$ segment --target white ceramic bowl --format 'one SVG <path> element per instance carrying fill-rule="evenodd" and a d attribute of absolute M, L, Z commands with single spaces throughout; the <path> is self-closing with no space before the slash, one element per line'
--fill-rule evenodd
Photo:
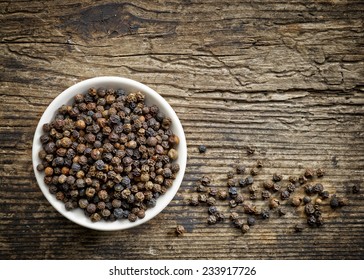
<path fill-rule="evenodd" d="M 40 188 L 46 198 L 57 211 L 70 220 L 82 226 L 93 229 L 103 231 L 120 230 L 134 227 L 146 222 L 154 217 L 158 214 L 168 205 L 175 195 L 179 188 L 184 176 L 187 159 L 187 149 L 185 135 L 180 121 L 171 106 L 167 103 L 165 99 L 152 89 L 141 83 L 127 78 L 106 76 L 104 77 L 97 77 L 80 82 L 70 87 L 64 91 L 52 101 L 43 114 L 36 129 L 33 141 L 32 156 L 34 173 Z M 172 119 L 172 131 L 179 137 L 180 141 L 177 151 L 179 155 L 177 162 L 181 168 L 172 186 L 165 194 L 160 196 L 157 200 L 156 206 L 147 210 L 144 219 L 139 219 L 135 222 L 130 222 L 126 219 L 109 222 L 103 220 L 98 222 L 94 223 L 86 216 L 80 208 L 67 211 L 63 202 L 57 200 L 54 195 L 50 194 L 48 187 L 44 182 L 44 172 L 39 172 L 36 168 L 40 161 L 38 154 L 42 147 L 40 141 L 40 137 L 42 134 L 42 125 L 52 121 L 58 108 L 64 104 L 71 104 L 75 95 L 79 93 L 86 93 L 90 87 L 99 87 L 112 88 L 116 89 L 121 88 L 128 92 L 135 91 L 142 91 L 146 96 L 146 104 L 150 105 L 154 104 L 158 106 L 160 110 Z"/>

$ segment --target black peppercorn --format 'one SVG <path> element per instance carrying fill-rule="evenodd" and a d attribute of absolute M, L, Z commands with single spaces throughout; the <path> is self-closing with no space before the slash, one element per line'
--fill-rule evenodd
<path fill-rule="evenodd" d="M 237 202 L 233 199 L 229 201 L 229 204 L 231 208 L 233 208 L 237 207 Z"/>
<path fill-rule="evenodd" d="M 308 169 L 305 170 L 304 176 L 307 178 L 312 178 L 314 175 L 314 171 L 313 170 L 308 168 Z"/>
<path fill-rule="evenodd" d="M 229 187 L 228 191 L 230 196 L 231 197 L 233 198 L 237 196 L 238 192 L 236 187 Z"/>
<path fill-rule="evenodd" d="M 309 196 L 305 196 L 303 199 L 303 203 L 306 204 L 310 203 L 311 202 L 311 198 Z"/>
<path fill-rule="evenodd" d="M 285 190 L 281 192 L 280 196 L 282 200 L 287 200 L 290 196 L 290 192 L 289 192 L 286 190 Z"/>
<path fill-rule="evenodd" d="M 288 181 L 294 184 L 296 184 L 298 181 L 298 177 L 294 176 L 289 176 L 288 180 L 290 180 Z"/>
<path fill-rule="evenodd" d="M 286 188 L 288 192 L 292 193 L 293 192 L 294 192 L 296 188 L 294 184 L 293 183 L 289 183 Z"/>
<path fill-rule="evenodd" d="M 190 205 L 195 206 L 199 205 L 199 201 L 198 196 L 194 195 L 190 198 L 189 204 L 190 202 Z"/>
<path fill-rule="evenodd" d="M 317 221 L 314 215 L 310 215 L 307 219 L 307 224 L 310 226 L 315 226 Z"/>
<path fill-rule="evenodd" d="M 244 226 L 244 221 L 241 219 L 236 219 L 234 220 L 233 221 L 233 225 L 237 228 L 242 228 L 243 224 Z"/>
<path fill-rule="evenodd" d="M 272 178 L 274 182 L 278 182 L 282 180 L 283 176 L 280 174 L 274 173 Z"/>
<path fill-rule="evenodd" d="M 280 204 L 279 200 L 275 198 L 271 198 L 269 202 L 269 206 L 271 209 L 278 208 Z"/>
<path fill-rule="evenodd" d="M 181 236 L 184 235 L 185 231 L 186 232 L 185 228 L 181 225 L 177 225 L 175 229 L 175 232 L 177 236 Z"/>
<path fill-rule="evenodd" d="M 205 145 L 199 145 L 198 149 L 200 153 L 205 153 L 207 149 Z"/>
<path fill-rule="evenodd" d="M 207 202 L 207 196 L 204 194 L 199 194 L 198 197 L 198 201 L 203 203 Z"/>
<path fill-rule="evenodd" d="M 207 205 L 215 205 L 216 203 L 216 199 L 213 197 L 208 197 L 206 201 Z"/>
<path fill-rule="evenodd" d="M 216 216 L 212 215 L 209 215 L 208 220 L 207 218 L 207 223 L 213 225 L 211 224 L 216 224 L 217 220 Z"/>
<path fill-rule="evenodd" d="M 250 228 L 249 225 L 245 224 L 240 228 L 242 229 L 242 233 L 244 234 L 248 232 Z"/>
<path fill-rule="evenodd" d="M 224 190 L 219 190 L 217 193 L 217 198 L 221 200 L 225 200 L 228 196 L 228 192 L 227 192 Z"/>
<path fill-rule="evenodd" d="M 241 165 L 238 165 L 236 168 L 236 173 L 239 174 L 244 174 L 245 170 L 245 166 Z"/>
<path fill-rule="evenodd" d="M 262 191 L 261 195 L 263 200 L 269 199 L 271 195 L 271 193 L 267 190 L 263 190 L 265 191 Z"/>
<path fill-rule="evenodd" d="M 208 177 L 207 176 L 203 176 L 201 179 L 201 183 L 203 186 L 207 186 L 211 183 L 211 179 Z"/>
<path fill-rule="evenodd" d="M 306 215 L 311 215 L 315 212 L 315 208 L 313 204 L 311 203 L 309 203 L 305 205 L 305 211 Z"/>
<path fill-rule="evenodd" d="M 256 222 L 255 218 L 250 216 L 247 218 L 247 224 L 250 226 L 254 226 Z"/>
<path fill-rule="evenodd" d="M 294 230 L 297 232 L 302 232 L 304 230 L 304 226 L 301 224 L 297 224 L 294 226 Z"/>
<path fill-rule="evenodd" d="M 323 200 L 329 198 L 330 195 L 329 192 L 324 190 L 324 192 L 323 190 L 320 194 L 320 196 Z"/>
<path fill-rule="evenodd" d="M 314 185 L 313 188 L 313 193 L 318 193 L 319 195 L 322 191 L 323 192 L 324 189 L 322 184 L 318 183 Z"/>
<path fill-rule="evenodd" d="M 208 189 L 208 193 L 210 196 L 214 196 L 215 197 L 217 195 L 218 191 L 219 190 L 215 187 L 211 187 Z"/>
<path fill-rule="evenodd" d="M 308 180 L 307 179 L 304 175 L 300 175 L 298 179 L 299 183 L 302 185 L 306 183 L 307 183 Z"/>
<path fill-rule="evenodd" d="M 273 189 L 274 183 L 270 181 L 266 181 L 262 183 L 262 187 L 267 190 L 269 190 Z"/>
<path fill-rule="evenodd" d="M 227 178 L 230 179 L 232 179 L 234 177 L 234 173 L 231 171 L 230 170 L 227 174 Z"/>
<path fill-rule="evenodd" d="M 279 216 L 283 216 L 286 215 L 287 212 L 286 209 L 282 208 L 279 208 L 278 211 Z"/>
<path fill-rule="evenodd" d="M 130 222 L 134 222 L 138 219 L 137 218 L 136 214 L 132 213 L 129 213 L 128 218 L 128 219 Z"/>
<path fill-rule="evenodd" d="M 240 179 L 238 182 L 239 186 L 242 187 L 246 187 L 247 185 L 245 179 Z"/>
<path fill-rule="evenodd" d="M 266 209 L 262 211 L 261 216 L 263 219 L 268 219 L 270 216 L 269 210 L 267 209 Z"/>
<path fill-rule="evenodd" d="M 248 176 L 245 180 L 245 184 L 248 185 L 249 185 L 253 184 L 254 180 L 252 176 Z"/>
<path fill-rule="evenodd" d="M 356 184 L 352 185 L 352 193 L 355 194 L 359 193 L 360 191 L 360 186 Z"/>
<path fill-rule="evenodd" d="M 227 186 L 230 187 L 236 187 L 237 185 L 237 181 L 234 179 L 228 179 L 227 182 Z"/>
<path fill-rule="evenodd" d="M 208 209 L 209 214 L 212 214 L 213 215 L 217 213 L 218 211 L 216 206 L 210 206 Z"/>
<path fill-rule="evenodd" d="M 43 149 L 38 153 L 42 163 L 36 168 L 45 173 L 44 182 L 49 185 L 50 192 L 66 203 L 65 208 L 70 209 L 78 207 L 85 209 L 85 213 L 94 223 L 102 219 L 113 221 L 120 217 L 128 218 L 130 213 L 126 209 L 133 209 L 132 213 L 139 219 L 144 218 L 146 208 L 155 206 L 157 198 L 173 185 L 173 181 L 180 169 L 178 164 L 173 162 L 179 156 L 176 147 L 179 143 L 179 139 L 170 128 L 172 119 L 160 112 L 158 107 L 154 105 L 150 106 L 144 105 L 145 97 L 143 93 L 127 93 L 121 89 L 115 90 L 111 88 L 107 89 L 101 88 L 97 89 L 91 88 L 88 93 L 75 95 L 73 104 L 61 106 L 51 123 L 43 125 L 44 134 L 40 138 Z M 148 182 L 152 184 L 150 188 Z"/>
<path fill-rule="evenodd" d="M 306 194 L 310 196 L 311 195 L 314 193 L 313 188 L 313 186 L 309 184 L 307 185 L 305 185 L 304 188 Z"/>
<path fill-rule="evenodd" d="M 253 176 L 254 176 L 258 175 L 259 171 L 257 168 L 253 168 L 250 170 L 250 174 Z"/>
<path fill-rule="evenodd" d="M 325 172 L 322 168 L 318 168 L 316 171 L 317 178 L 318 177 L 323 177 L 325 173 Z"/>
<path fill-rule="evenodd" d="M 232 212 L 230 215 L 230 220 L 233 221 L 239 218 L 239 214 L 235 212 Z"/>
<path fill-rule="evenodd" d="M 301 204 L 302 200 L 301 198 L 297 197 L 293 197 L 291 200 L 291 205 L 297 207 Z"/>

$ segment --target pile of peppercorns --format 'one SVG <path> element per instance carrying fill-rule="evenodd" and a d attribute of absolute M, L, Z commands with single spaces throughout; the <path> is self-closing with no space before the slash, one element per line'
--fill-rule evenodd
<path fill-rule="evenodd" d="M 301 176 L 289 176 L 285 182 L 281 174 L 273 174 L 272 179 L 259 184 L 254 183 L 254 176 L 258 175 L 263 166 L 262 162 L 258 160 L 254 167 L 249 170 L 249 175 L 244 177 L 243 174 L 247 172 L 244 165 L 237 165 L 235 173 L 231 171 L 227 173 L 227 189 L 223 190 L 210 186 L 211 179 L 204 175 L 194 186 L 195 193 L 193 193 L 189 200 L 189 204 L 193 206 L 205 203 L 208 207 L 208 214 L 207 223 L 211 225 L 219 222 L 223 222 L 225 218 L 225 214 L 216 207 L 217 200 L 227 201 L 231 210 L 241 205 L 243 213 L 248 215 L 246 219 L 242 219 L 236 211 L 230 210 L 230 218 L 232 226 L 241 229 L 242 233 L 248 232 L 250 228 L 255 225 L 257 219 L 269 219 L 275 212 L 279 217 L 284 216 L 287 212 L 287 206 L 293 206 L 298 212 L 300 206 L 306 217 L 308 226 L 313 227 L 319 227 L 324 224 L 324 220 L 322 216 L 322 209 L 323 201 L 330 199 L 328 204 L 333 209 L 344 206 L 348 204 L 348 200 L 342 197 L 338 197 L 334 194 L 332 195 L 325 189 L 321 183 L 311 183 L 314 177 L 320 178 L 324 176 L 324 170 L 320 168 L 315 171 L 307 168 Z M 303 188 L 305 195 L 302 197 L 293 193 L 299 188 Z M 303 224 L 298 224 L 294 226 L 295 231 L 303 231 Z M 263 207 L 259 207 L 256 201 L 260 198 L 263 204 Z M 357 186 L 352 193 L 358 193 Z"/>
<path fill-rule="evenodd" d="M 133 92 L 127 93 L 122 89 L 90 88 L 87 93 L 75 95 L 73 104 L 60 106 L 53 121 L 43 125 L 44 134 L 40 138 L 42 146 L 39 156 L 41 163 L 37 167 L 37 171 L 44 171 L 44 181 L 49 188 L 50 193 L 54 194 L 58 200 L 63 201 L 67 210 L 78 208 L 83 209 L 85 214 L 94 222 L 102 220 L 113 221 L 120 219 L 127 219 L 131 222 L 144 218 L 146 209 L 156 206 L 156 200 L 170 188 L 180 168 L 175 161 L 178 156 L 176 147 L 179 143 L 179 139 L 171 129 L 171 119 L 167 116 L 155 105 L 149 106 L 145 105 L 145 95 L 140 92 Z"/>

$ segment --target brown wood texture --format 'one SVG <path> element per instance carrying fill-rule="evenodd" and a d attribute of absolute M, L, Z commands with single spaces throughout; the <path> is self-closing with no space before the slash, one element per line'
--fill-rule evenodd
<path fill-rule="evenodd" d="M 60 1 L 1 1 L 0 146 L 0 259 L 364 259 L 364 53 L 363 26 L 364 4 L 361 0 L 227 1 L 204 0 L 200 1 L 77 1 L 64 0 Z M 31 150 L 34 131 L 41 115 L 51 101 L 66 88 L 84 79 L 103 75 L 125 76 L 147 84 L 161 94 L 174 108 L 184 127 L 188 145 L 188 166 L 180 190 L 168 207 L 154 219 L 139 227 L 117 232 L 99 232 L 80 227 L 60 215 L 43 196 L 36 182 L 32 169 Z M 280 219 L 274 212 L 269 220 L 258 220 L 257 225 L 244 235 L 227 221 L 211 226 L 207 225 L 207 206 L 191 207 L 187 202 L 193 183 L 206 174 L 213 179 L 212 184 L 222 189 L 226 188 L 226 174 L 239 162 L 251 167 L 259 158 L 265 165 L 256 179 L 257 184 L 270 178 L 275 171 L 286 176 L 301 174 L 306 167 L 323 167 L 327 174 L 321 181 L 329 191 L 349 199 L 350 205 L 333 212 L 324 201 L 325 225 L 321 228 L 306 228 L 301 234 L 293 231 L 294 223 L 306 223 L 301 209 L 289 208 L 289 213 Z M 188 232 L 182 237 L 175 237 L 174 230 L 177 224 L 184 225 Z M 350 187 L 353 183 L 363 185 L 360 194 L 352 194 Z M 197 147 L 200 143 L 207 146 L 206 154 L 198 154 Z M 229 213 L 227 202 L 218 202 L 218 207 Z M 250 157 L 246 151 L 250 145 L 257 150 Z"/>

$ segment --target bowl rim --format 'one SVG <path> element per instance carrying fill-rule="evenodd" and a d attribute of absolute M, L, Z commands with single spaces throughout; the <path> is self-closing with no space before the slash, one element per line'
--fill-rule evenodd
<path fill-rule="evenodd" d="M 187 161 L 187 145 L 184 131 L 181 123 L 177 115 L 171 106 L 161 95 L 151 88 L 137 81 L 128 78 L 115 76 L 100 76 L 81 81 L 67 88 L 52 100 L 43 113 L 37 125 L 34 135 L 32 145 L 32 161 L 34 173 L 39 187 L 47 200 L 59 213 L 76 224 L 90 229 L 102 231 L 113 231 L 126 229 L 138 226 L 147 222 L 156 216 L 166 208 L 173 199 L 182 183 L 185 172 Z M 133 90 L 143 92 L 146 96 L 146 100 L 150 99 L 154 100 L 150 104 L 156 104 L 172 121 L 172 130 L 179 137 L 180 141 L 178 147 L 178 157 L 177 161 L 180 165 L 180 169 L 172 185 L 165 194 L 161 195 L 157 200 L 156 206 L 147 210 L 145 218 L 139 219 L 135 222 L 130 222 L 126 219 L 110 222 L 102 220 L 95 223 L 85 216 L 81 209 L 78 208 L 70 211 L 66 210 L 63 202 L 57 200 L 53 194 L 50 194 L 48 187 L 44 182 L 44 173 L 37 170 L 37 166 L 40 162 L 38 154 L 42 146 L 40 142 L 39 137 L 43 134 L 42 129 L 43 124 L 53 120 L 55 113 L 61 105 L 71 102 L 76 93 L 84 92 L 95 84 L 97 88 L 109 84 L 118 84 L 111 87 L 127 88 L 131 88 L 130 90 L 126 89 L 127 92 Z"/>

